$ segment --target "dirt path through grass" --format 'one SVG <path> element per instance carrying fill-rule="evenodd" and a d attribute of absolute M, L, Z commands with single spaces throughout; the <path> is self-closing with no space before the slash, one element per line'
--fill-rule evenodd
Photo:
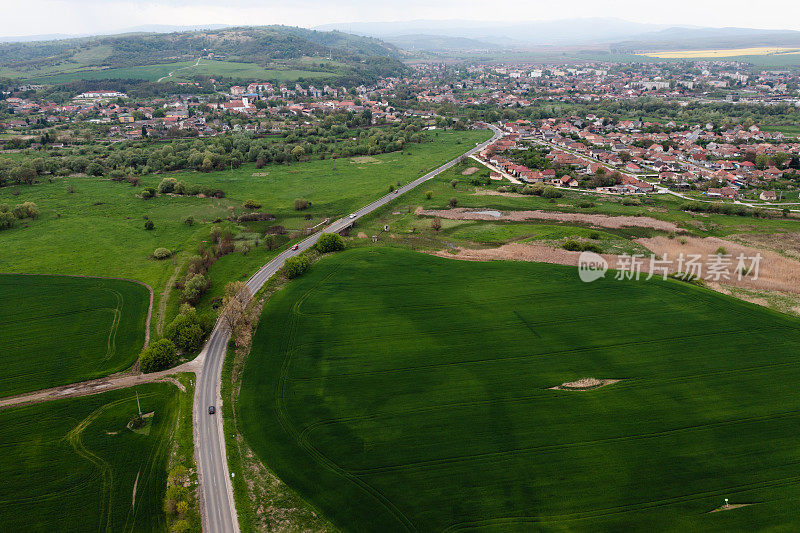
<path fill-rule="evenodd" d="M 165 321 L 166 306 L 167 306 L 169 294 L 174 285 L 181 268 L 179 264 L 175 269 L 172 275 L 167 282 L 164 290 L 160 296 L 158 315 L 156 322 L 156 331 L 158 335 L 162 335 Z M 151 299 L 152 297 L 152 289 L 151 291 Z M 148 321 L 148 327 L 149 325 L 149 319 Z M 151 306 L 152 308 L 152 301 Z"/>
<path fill-rule="evenodd" d="M 24 394 L 4 398 L 0 398 L 0 409 L 21 405 L 39 403 L 53 400 L 91 395 L 153 382 L 169 382 L 182 389 L 186 388 L 169 376 L 182 372 L 192 372 L 198 375 L 202 367 L 202 356 L 198 358 L 167 370 L 145 374 L 122 373 L 92 380 L 85 381 Z"/>

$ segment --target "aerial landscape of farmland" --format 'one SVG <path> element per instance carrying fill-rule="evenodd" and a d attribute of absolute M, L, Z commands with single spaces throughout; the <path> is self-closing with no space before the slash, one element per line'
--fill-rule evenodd
<path fill-rule="evenodd" d="M 0 532 L 321 533 L 454 532 L 797 531 L 800 482 L 797 470 L 800 358 L 800 11 L 791 0 L 764 0 L 757 5 L 675 0 L 668 5 L 572 0 L 549 6 L 517 0 L 405 3 L 151 0 L 32 0 L 2 4 L 0 38 Z"/>

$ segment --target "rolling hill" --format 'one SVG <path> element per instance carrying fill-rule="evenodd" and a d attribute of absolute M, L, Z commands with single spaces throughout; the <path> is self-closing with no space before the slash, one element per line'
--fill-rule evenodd
<path fill-rule="evenodd" d="M 327 72 L 332 76 L 346 76 L 356 79 L 368 79 L 376 76 L 397 74 L 403 71 L 404 65 L 397 59 L 399 53 L 396 47 L 376 39 L 335 32 L 325 32 L 285 26 L 265 26 L 165 33 L 139 33 L 32 42 L 0 43 L 0 76 L 19 79 L 30 79 L 46 82 L 48 76 L 79 72 L 94 72 L 107 69 L 124 69 L 147 65 L 176 63 L 203 57 L 211 57 L 232 62 L 253 63 L 265 68 L 288 69 L 301 67 L 309 71 L 309 62 L 319 61 L 312 69 Z"/>

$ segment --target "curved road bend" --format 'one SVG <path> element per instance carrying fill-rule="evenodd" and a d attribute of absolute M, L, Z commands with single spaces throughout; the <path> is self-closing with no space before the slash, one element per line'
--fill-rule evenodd
<path fill-rule="evenodd" d="M 239 528 L 228 467 L 223 432 L 221 405 L 221 372 L 227 345 L 230 336 L 221 322 L 217 323 L 201 353 L 202 368 L 197 377 L 198 381 L 195 393 L 193 410 L 195 454 L 200 482 L 203 528 L 204 532 L 238 532 Z M 453 166 L 462 157 L 478 152 L 502 136 L 502 131 L 491 125 L 494 134 L 491 139 L 474 147 L 464 154 L 385 196 L 354 212 L 355 217 L 339 219 L 325 228 L 323 232 L 338 232 L 349 226 L 356 220 L 381 207 Z M 269 262 L 248 280 L 247 285 L 254 295 L 282 266 L 287 258 L 297 255 L 313 247 L 322 232 L 318 232 L 299 242 L 297 250 L 285 250 Z M 212 416 L 206 412 L 211 405 L 217 406 L 216 414 Z"/>

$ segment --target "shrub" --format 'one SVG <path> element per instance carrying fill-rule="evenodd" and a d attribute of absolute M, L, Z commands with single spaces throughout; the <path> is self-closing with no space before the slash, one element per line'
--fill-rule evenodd
<path fill-rule="evenodd" d="M 568 240 L 562 244 L 562 248 L 569 251 L 581 251 L 582 247 L 581 243 L 575 240 L 571 239 Z"/>
<path fill-rule="evenodd" d="M 0 229 L 8 229 L 13 227 L 16 221 L 16 218 L 13 213 L 5 211 L 0 211 Z"/>
<path fill-rule="evenodd" d="M 633 198 L 625 198 L 621 201 L 624 206 L 640 206 L 641 204 L 642 203 L 638 200 Z"/>
<path fill-rule="evenodd" d="M 545 186 L 542 192 L 542 196 L 545 198 L 553 199 L 562 197 L 563 195 L 561 191 L 552 186 Z"/>
<path fill-rule="evenodd" d="M 15 217 L 19 219 L 30 218 L 34 219 L 38 218 L 39 214 L 38 209 L 33 202 L 24 202 L 24 203 L 16 205 L 12 211 Z"/>
<path fill-rule="evenodd" d="M 438 217 L 434 217 L 432 221 L 431 222 L 431 226 L 433 230 L 438 232 L 441 229 L 442 225 L 441 219 Z"/>
<path fill-rule="evenodd" d="M 245 213 L 239 216 L 238 219 L 239 222 L 258 221 L 269 221 L 275 219 L 275 215 L 271 213 L 253 212 L 249 213 Z"/>
<path fill-rule="evenodd" d="M 310 259 L 305 255 L 301 255 L 287 258 L 281 271 L 288 279 L 294 279 L 304 274 L 310 266 Z"/>
<path fill-rule="evenodd" d="M 148 219 L 148 220 L 145 221 L 144 225 L 144 229 L 149 230 L 147 231 L 154 230 L 154 225 L 153 221 Z"/>
<path fill-rule="evenodd" d="M 193 216 L 188 216 L 184 221 L 185 224 L 189 226 L 191 226 L 193 225 L 195 221 Z"/>
<path fill-rule="evenodd" d="M 317 250 L 323 253 L 328 253 L 343 250 L 345 246 L 344 240 L 338 233 L 323 233 L 320 237 L 316 245 Z"/>
<path fill-rule="evenodd" d="M 449 200 L 449 205 L 451 208 L 455 208 L 458 204 L 458 199 L 455 197 L 454 197 Z"/>
<path fill-rule="evenodd" d="M 147 199 L 153 198 L 156 194 L 155 188 L 149 187 L 148 188 L 144 188 L 141 193 L 141 198 L 146 200 Z"/>
<path fill-rule="evenodd" d="M 593 240 L 600 240 L 601 236 L 599 232 L 594 231 L 589 234 L 589 238 Z"/>
<path fill-rule="evenodd" d="M 453 179 L 450 183 L 451 185 L 454 189 L 456 188 L 458 184 L 458 180 L 457 179 Z"/>
<path fill-rule="evenodd" d="M 590 201 L 585 200 L 578 202 L 577 206 L 580 208 L 591 208 L 595 206 L 595 203 L 591 201 Z"/>
<path fill-rule="evenodd" d="M 209 288 L 210 283 L 204 275 L 198 273 L 194 275 L 185 283 L 182 295 L 183 301 L 193 304 L 197 303 L 204 293 Z"/>
<path fill-rule="evenodd" d="M 583 243 L 581 247 L 581 251 L 587 251 L 596 253 L 601 254 L 603 251 L 601 247 L 596 244 L 592 243 Z"/>
<path fill-rule="evenodd" d="M 161 370 L 171 367 L 176 361 L 176 348 L 172 341 L 166 339 L 162 339 L 153 343 L 139 355 L 140 368 L 142 372 L 147 373 Z"/>
<path fill-rule="evenodd" d="M 156 259 L 161 260 L 171 257 L 172 253 L 169 249 L 161 247 L 155 249 L 152 255 Z"/>
<path fill-rule="evenodd" d="M 433 197 L 433 193 L 432 191 L 428 191 L 425 193 L 426 199 L 431 199 Z"/>
<path fill-rule="evenodd" d="M 722 256 L 727 255 L 728 251 L 727 250 L 724 246 L 719 246 L 715 252 L 716 255 Z"/>
<path fill-rule="evenodd" d="M 310 204 L 309 200 L 301 198 L 299 198 L 294 200 L 294 209 L 299 211 L 308 208 Z"/>
<path fill-rule="evenodd" d="M 251 199 L 247 199 L 243 204 L 243 207 L 247 209 L 258 209 L 261 207 L 261 203 Z"/>
<path fill-rule="evenodd" d="M 175 178 L 169 177 L 162 179 L 158 187 L 158 191 L 163 194 L 166 193 L 171 193 L 175 191 L 176 186 L 178 182 Z"/>

